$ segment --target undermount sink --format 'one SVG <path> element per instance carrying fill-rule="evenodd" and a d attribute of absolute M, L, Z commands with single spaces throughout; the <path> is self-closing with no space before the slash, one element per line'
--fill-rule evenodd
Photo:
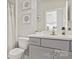
<path fill-rule="evenodd" d="M 51 34 L 47 31 L 43 31 L 41 32 L 37 32 L 34 34 L 41 35 L 49 35 Z"/>

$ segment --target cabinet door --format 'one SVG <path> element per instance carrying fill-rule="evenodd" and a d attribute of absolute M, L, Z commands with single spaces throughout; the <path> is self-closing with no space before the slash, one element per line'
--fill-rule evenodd
<path fill-rule="evenodd" d="M 56 56 L 58 57 L 54 57 L 54 59 L 72 59 L 72 56 Z"/>
<path fill-rule="evenodd" d="M 39 47 L 37 46 L 32 46 L 31 44 L 30 48 L 30 52 L 29 50 L 30 54 L 28 55 L 30 55 L 30 59 L 53 59 L 54 58 L 53 55 L 53 50 L 48 48 Z"/>

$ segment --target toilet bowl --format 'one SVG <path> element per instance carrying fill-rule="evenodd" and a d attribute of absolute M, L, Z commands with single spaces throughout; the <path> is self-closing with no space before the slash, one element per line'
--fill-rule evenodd
<path fill-rule="evenodd" d="M 9 52 L 9 59 L 23 59 L 24 54 L 23 56 L 24 53 L 24 50 L 19 48 L 16 48 L 12 50 Z"/>
<path fill-rule="evenodd" d="M 24 59 L 24 53 L 28 46 L 28 44 L 29 38 L 21 37 L 20 38 L 19 36 L 18 41 L 19 48 L 15 48 L 9 51 L 9 53 L 8 58 L 11 59 Z"/>

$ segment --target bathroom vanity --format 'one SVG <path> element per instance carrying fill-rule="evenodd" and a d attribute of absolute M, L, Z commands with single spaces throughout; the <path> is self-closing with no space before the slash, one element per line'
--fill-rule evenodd
<path fill-rule="evenodd" d="M 29 55 L 30 59 L 72 59 L 72 40 L 71 36 L 65 36 L 67 35 L 61 36 L 50 35 L 36 34 L 31 34 L 33 35 L 29 35 L 30 41 L 29 51 Z"/>

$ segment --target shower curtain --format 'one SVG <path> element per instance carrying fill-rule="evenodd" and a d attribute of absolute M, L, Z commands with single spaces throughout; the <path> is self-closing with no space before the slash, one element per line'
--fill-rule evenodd
<path fill-rule="evenodd" d="M 7 13 L 8 11 L 7 15 L 8 13 L 7 17 L 8 15 L 7 23 L 8 27 L 7 25 L 8 28 L 7 29 L 8 31 L 7 30 L 8 35 L 7 33 L 8 37 L 7 42 L 8 43 L 7 46 L 8 50 L 7 48 L 8 51 L 14 48 L 15 48 L 16 42 L 16 26 L 15 13 L 15 7 L 14 0 L 12 1 L 13 0 L 8 0 L 8 1 L 7 5 L 8 3 L 7 8 Z"/>

